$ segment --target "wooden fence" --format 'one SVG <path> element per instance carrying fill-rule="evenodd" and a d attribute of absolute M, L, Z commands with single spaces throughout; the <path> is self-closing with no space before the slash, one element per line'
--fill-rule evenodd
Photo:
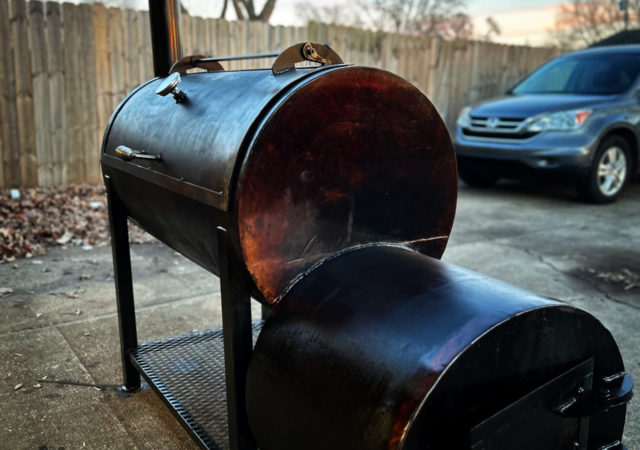
<path fill-rule="evenodd" d="M 83 182 L 100 183 L 99 153 L 102 135 L 113 109 L 129 90 L 153 76 L 148 17 L 147 12 L 106 8 L 101 3 L 81 4 L 16 0 L 0 0 L 0 187 L 47 186 Z M 460 108 L 465 105 L 500 93 L 529 71 L 555 55 L 555 49 L 500 45 L 471 41 L 453 42 L 311 23 L 305 27 L 272 26 L 257 22 L 231 22 L 182 15 L 183 54 L 228 55 L 281 50 L 294 43 L 303 41 L 328 42 L 349 63 L 379 67 L 403 76 L 427 94 L 451 128 Z M 266 67 L 271 61 L 227 62 L 226 70 Z"/>

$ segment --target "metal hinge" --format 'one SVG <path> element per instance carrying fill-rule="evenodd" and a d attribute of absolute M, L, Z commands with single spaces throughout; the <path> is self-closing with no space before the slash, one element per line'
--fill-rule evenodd
<path fill-rule="evenodd" d="M 308 61 L 320 63 L 322 65 L 343 64 L 343 61 L 337 53 L 326 44 L 306 42 L 307 43 L 299 43 L 292 46 L 283 51 L 277 58 L 272 67 L 273 74 L 277 75 L 294 69 L 296 63 Z"/>

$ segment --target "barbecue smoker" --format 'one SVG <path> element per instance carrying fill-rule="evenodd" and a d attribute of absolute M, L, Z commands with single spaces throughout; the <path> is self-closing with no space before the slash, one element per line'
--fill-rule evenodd
<path fill-rule="evenodd" d="M 594 317 L 580 310 L 439 261 L 454 221 L 457 181 L 455 160 L 447 131 L 431 103 L 417 89 L 399 77 L 377 69 L 348 66 L 327 46 L 311 43 L 296 44 L 278 56 L 271 69 L 227 72 L 220 63 L 233 58 L 180 57 L 177 2 L 150 1 L 155 78 L 135 89 L 116 109 L 106 130 L 101 158 L 109 202 L 125 390 L 137 391 L 142 374 L 202 448 L 263 449 L 621 449 L 626 407 L 633 387 L 612 336 Z M 137 343 L 127 228 L 127 217 L 221 279 L 223 328 L 147 343 Z M 269 318 L 251 324 L 250 297 L 262 303 Z M 319 63 L 317 67 L 294 68 L 302 60 Z M 185 73 L 196 66 L 205 71 Z"/>

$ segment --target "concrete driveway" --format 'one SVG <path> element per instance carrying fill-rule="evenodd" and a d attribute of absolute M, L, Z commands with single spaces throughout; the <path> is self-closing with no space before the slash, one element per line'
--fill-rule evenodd
<path fill-rule="evenodd" d="M 46 256 L 0 265 L 0 286 L 14 290 L 0 297 L 0 448 L 196 448 L 153 392 L 147 390 L 132 396 L 123 396 L 115 389 L 121 380 L 110 249 L 51 248 Z M 444 260 L 567 302 L 590 311 L 610 329 L 619 344 L 629 373 L 640 383 L 640 287 L 632 283 L 640 272 L 640 182 L 634 182 L 622 200 L 613 205 L 595 206 L 578 203 L 571 191 L 560 188 L 545 188 L 506 184 L 485 191 L 461 187 L 455 226 Z M 219 326 L 221 322 L 217 279 L 160 244 L 133 245 L 132 249 L 140 341 Z M 630 403 L 625 438 L 628 449 L 640 450 L 640 400 Z"/>

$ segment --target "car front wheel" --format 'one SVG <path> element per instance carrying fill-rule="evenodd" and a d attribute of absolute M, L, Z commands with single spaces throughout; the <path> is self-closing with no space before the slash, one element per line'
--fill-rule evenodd
<path fill-rule="evenodd" d="M 578 183 L 578 191 L 581 197 L 587 201 L 600 204 L 613 202 L 619 197 L 628 180 L 630 173 L 630 153 L 628 143 L 620 137 L 616 136 L 611 136 L 603 141 L 596 152 L 593 164 L 587 176 Z"/>

